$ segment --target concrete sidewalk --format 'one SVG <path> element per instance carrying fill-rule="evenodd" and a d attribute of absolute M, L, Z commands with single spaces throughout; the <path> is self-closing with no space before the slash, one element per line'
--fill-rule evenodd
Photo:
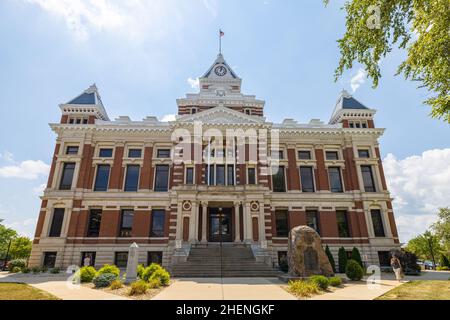
<path fill-rule="evenodd" d="M 67 284 L 68 275 L 63 274 L 55 275 L 43 275 L 21 274 L 10 274 L 2 272 L 0 274 L 0 282 L 14 282 L 25 283 L 50 293 L 59 298 L 65 300 L 129 300 L 128 298 L 109 293 L 99 290 L 92 289 L 82 286 L 72 286 Z"/>
<path fill-rule="evenodd" d="M 153 298 L 155 300 L 296 300 L 296 298 L 281 288 L 282 282 L 276 278 L 184 278 L 179 278 L 177 281 Z"/>

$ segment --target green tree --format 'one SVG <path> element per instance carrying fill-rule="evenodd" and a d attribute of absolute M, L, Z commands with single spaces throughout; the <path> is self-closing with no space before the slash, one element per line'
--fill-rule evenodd
<path fill-rule="evenodd" d="M 29 238 L 24 236 L 21 236 L 14 239 L 13 240 L 11 244 L 10 253 L 10 258 L 13 259 L 27 259 L 30 255 L 32 246 L 32 242 Z"/>
<path fill-rule="evenodd" d="M 341 273 L 345 273 L 345 271 L 347 264 L 347 254 L 344 248 L 345 247 L 341 247 L 338 252 L 338 260 L 339 272 Z"/>
<path fill-rule="evenodd" d="M 329 245 L 326 245 L 325 252 L 332 267 L 333 273 L 336 273 L 336 270 L 335 261 L 331 252 L 328 246 Z"/>
<path fill-rule="evenodd" d="M 4 259 L 6 255 L 10 241 L 17 237 L 17 233 L 16 231 L 12 229 L 7 227 L 0 223 L 0 259 Z M 1 223 L 4 220 L 0 220 Z"/>
<path fill-rule="evenodd" d="M 363 264 L 359 250 L 355 247 L 353 247 L 351 257 L 351 259 L 355 261 L 362 267 L 363 267 Z"/>
<path fill-rule="evenodd" d="M 432 229 L 437 236 L 441 242 L 447 254 L 450 254 L 450 208 L 448 207 L 446 208 L 440 208 L 438 214 L 438 221 L 432 225 Z"/>
<path fill-rule="evenodd" d="M 346 13 L 346 31 L 344 35 L 338 42 L 341 55 L 335 74 L 336 81 L 346 70 L 352 68 L 355 61 L 363 65 L 367 73 L 367 77 L 373 79 L 373 87 L 377 86 L 381 77 L 380 62 L 396 46 L 400 49 L 406 49 L 407 58 L 398 67 L 397 74 L 403 74 L 406 79 L 419 82 L 421 87 L 427 88 L 430 94 L 425 103 L 431 106 L 431 117 L 441 118 L 450 123 L 450 18 L 450 0 L 347 0 L 344 6 Z M 330 1 L 324 0 L 326 4 Z"/>
<path fill-rule="evenodd" d="M 437 236 L 433 234 L 429 231 L 426 231 L 425 233 L 416 237 L 412 239 L 407 243 L 406 250 L 415 254 L 419 257 L 432 260 L 435 267 L 436 263 L 436 259 L 442 251 L 442 247 Z"/>
<path fill-rule="evenodd" d="M 448 258 L 443 254 L 442 253 L 440 260 L 440 266 L 443 267 L 449 267 L 450 269 L 450 262 Z"/>

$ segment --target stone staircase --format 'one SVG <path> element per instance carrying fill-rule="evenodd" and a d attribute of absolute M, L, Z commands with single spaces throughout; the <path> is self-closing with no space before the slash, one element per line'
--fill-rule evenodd
<path fill-rule="evenodd" d="M 277 277 L 283 273 L 262 262 L 257 262 L 250 247 L 245 245 L 237 246 L 209 244 L 210 245 L 198 245 L 192 247 L 186 262 L 181 262 L 173 265 L 171 269 L 172 275 L 176 277 Z"/>

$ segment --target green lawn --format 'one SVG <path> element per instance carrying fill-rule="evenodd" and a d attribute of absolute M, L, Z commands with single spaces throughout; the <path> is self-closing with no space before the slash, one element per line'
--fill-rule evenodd
<path fill-rule="evenodd" d="M 389 291 L 383 295 L 377 298 L 376 300 L 450 300 L 450 281 L 440 280 L 442 281 L 434 280 L 418 280 L 406 283 L 396 288 Z"/>
<path fill-rule="evenodd" d="M 47 292 L 38 289 L 23 283 L 0 283 L 0 300 L 60 300 L 54 296 Z"/>

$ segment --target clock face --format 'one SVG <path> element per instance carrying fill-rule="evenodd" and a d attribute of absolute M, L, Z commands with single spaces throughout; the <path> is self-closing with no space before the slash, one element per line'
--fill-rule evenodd
<path fill-rule="evenodd" d="M 215 67 L 214 71 L 216 75 L 220 76 L 224 76 L 227 72 L 227 70 L 225 66 L 221 65 L 220 65 L 216 67 Z"/>

